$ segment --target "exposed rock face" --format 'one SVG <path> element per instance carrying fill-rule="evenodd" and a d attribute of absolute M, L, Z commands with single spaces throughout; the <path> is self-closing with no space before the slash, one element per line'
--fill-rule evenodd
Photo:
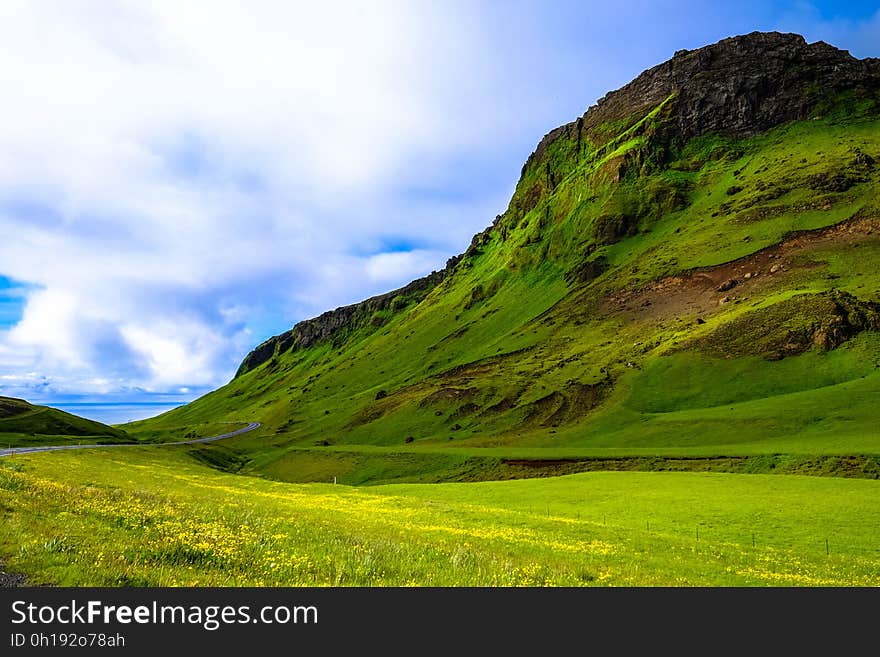
<path fill-rule="evenodd" d="M 812 327 L 808 336 L 813 345 L 825 350 L 833 349 L 864 331 L 875 331 L 880 330 L 880 304 L 860 300 L 846 292 L 837 292 L 830 295 L 834 305 L 833 311 L 825 317 L 819 319 Z"/>
<path fill-rule="evenodd" d="M 390 309 L 396 310 L 424 297 L 445 278 L 459 260 L 454 258 L 449 260 L 446 268 L 414 281 L 400 289 L 377 296 L 358 303 L 328 311 L 315 318 L 302 321 L 295 325 L 291 330 L 266 340 L 247 355 L 236 372 L 236 378 L 268 361 L 275 356 L 290 350 L 305 348 L 317 343 L 330 341 L 346 335 L 356 329 L 369 326 L 376 328 L 383 323 L 374 313 Z"/>
<path fill-rule="evenodd" d="M 848 53 L 822 42 L 808 44 L 800 34 L 754 33 L 725 39 L 715 44 L 691 51 L 677 51 L 673 58 L 644 72 L 621 89 L 609 93 L 577 120 L 554 130 L 544 137 L 525 165 L 524 170 L 542 160 L 544 149 L 563 134 L 579 143 L 592 129 L 601 124 L 648 112 L 673 94 L 670 118 L 675 139 L 681 141 L 713 131 L 736 137 L 752 136 L 787 121 L 806 119 L 821 101 L 838 92 L 850 89 L 877 89 L 880 84 L 880 59 L 856 59 Z"/>
<path fill-rule="evenodd" d="M 752 311 L 734 319 L 707 336 L 698 339 L 686 346 L 694 346 L 713 356 L 724 358 L 757 355 L 774 360 L 802 353 L 813 347 L 830 351 L 863 332 L 880 330 L 880 304 L 860 299 L 842 291 L 798 295 L 765 308 Z"/>

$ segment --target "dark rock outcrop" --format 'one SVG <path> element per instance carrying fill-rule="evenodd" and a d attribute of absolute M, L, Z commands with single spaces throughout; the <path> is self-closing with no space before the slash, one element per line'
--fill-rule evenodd
<path fill-rule="evenodd" d="M 713 356 L 724 358 L 758 355 L 773 361 L 802 353 L 814 347 L 825 351 L 834 349 L 863 332 L 880 330 L 880 303 L 860 299 L 844 291 L 834 291 L 811 294 L 802 294 L 761 309 L 748 312 L 723 325 L 711 334 L 688 343 L 685 347 L 695 347 Z"/>
<path fill-rule="evenodd" d="M 545 150 L 557 139 L 565 137 L 578 145 L 588 142 L 591 131 L 602 124 L 642 116 L 673 95 L 667 115 L 671 140 L 679 143 L 713 131 L 737 138 L 752 136 L 788 121 L 806 119 L 821 102 L 843 91 L 860 89 L 875 92 L 880 88 L 880 58 L 859 59 L 822 41 L 809 45 L 801 35 L 756 32 L 746 35 L 732 37 L 693 51 L 683 50 L 676 52 L 673 58 L 644 72 L 627 85 L 604 96 L 581 117 L 548 133 L 540 142 L 523 167 L 523 174 L 534 166 L 543 166 Z"/>
<path fill-rule="evenodd" d="M 270 338 L 258 346 L 245 357 L 236 374 L 236 378 L 256 368 L 276 356 L 288 351 L 306 348 L 318 343 L 328 342 L 343 338 L 355 330 L 365 328 L 374 330 L 385 322 L 374 313 L 389 311 L 398 311 L 422 299 L 443 280 L 459 261 L 459 257 L 449 260 L 445 269 L 430 274 L 394 291 L 370 298 L 364 301 L 325 312 L 318 317 L 297 323 L 291 330 Z"/>

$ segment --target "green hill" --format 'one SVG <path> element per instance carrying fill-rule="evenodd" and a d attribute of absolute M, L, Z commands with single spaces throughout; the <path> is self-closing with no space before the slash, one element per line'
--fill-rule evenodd
<path fill-rule="evenodd" d="M 328 480 L 338 475 L 346 483 L 519 477 L 609 467 L 631 469 L 681 468 L 768 471 L 775 469 L 875 477 L 880 449 L 876 409 L 880 370 L 880 60 L 859 60 L 824 43 L 808 44 L 797 35 L 754 33 L 676 55 L 605 98 L 576 120 L 547 134 L 528 158 L 508 208 L 444 269 L 388 294 L 323 314 L 263 343 L 246 357 L 233 381 L 213 393 L 158 418 L 126 426 L 136 437 L 210 421 L 259 420 L 263 431 L 208 448 L 211 463 L 291 481 Z"/>
<path fill-rule="evenodd" d="M 99 443 L 130 442 L 131 438 L 124 431 L 50 407 L 33 405 L 23 400 L 5 397 L 0 397 L 0 448 L 39 445 L 60 445 L 70 442 L 92 442 Z"/>

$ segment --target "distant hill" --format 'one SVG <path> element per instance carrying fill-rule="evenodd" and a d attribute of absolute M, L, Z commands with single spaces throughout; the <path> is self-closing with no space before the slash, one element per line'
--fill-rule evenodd
<path fill-rule="evenodd" d="M 445 268 L 396 291 L 301 322 L 253 349 L 230 384 L 153 422 L 156 426 L 227 420 L 260 420 L 271 439 L 242 438 L 242 450 L 253 450 L 251 468 L 281 478 L 299 478 L 309 462 L 324 479 L 340 471 L 341 457 L 325 469 L 316 455 L 350 449 L 348 461 L 364 460 L 367 447 L 403 450 L 400 469 L 450 448 L 576 450 L 618 454 L 880 454 L 876 407 L 880 375 L 880 59 L 856 59 L 847 52 L 791 34 L 752 33 L 692 51 L 681 51 L 591 107 L 583 116 L 546 134 L 526 162 L 508 208 Z M 376 451 L 369 459 L 394 460 Z"/>
<path fill-rule="evenodd" d="M 0 397 L 0 420 L 9 418 L 33 411 L 35 407 L 23 400 L 14 398 Z"/>
<path fill-rule="evenodd" d="M 0 397 L 0 447 L 42 444 L 63 444 L 70 441 L 83 442 L 87 439 L 97 443 L 120 442 L 130 442 L 132 438 L 124 431 L 50 407 L 33 405 L 21 399 Z"/>

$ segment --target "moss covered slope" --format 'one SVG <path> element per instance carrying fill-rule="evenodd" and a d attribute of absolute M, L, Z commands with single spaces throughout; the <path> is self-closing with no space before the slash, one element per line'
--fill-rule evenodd
<path fill-rule="evenodd" d="M 211 421 L 248 419 L 263 422 L 263 433 L 233 443 L 255 471 L 281 473 L 308 448 L 383 446 L 404 450 L 466 448 L 613 450 L 732 453 L 753 452 L 880 453 L 874 400 L 880 382 L 880 61 L 856 59 L 825 44 L 807 44 L 796 35 L 753 34 L 682 53 L 605 98 L 578 120 L 548 134 L 528 160 L 508 209 L 442 270 L 397 292 L 311 320 L 261 345 L 228 385 L 172 413 L 129 427 L 136 433 Z"/>

